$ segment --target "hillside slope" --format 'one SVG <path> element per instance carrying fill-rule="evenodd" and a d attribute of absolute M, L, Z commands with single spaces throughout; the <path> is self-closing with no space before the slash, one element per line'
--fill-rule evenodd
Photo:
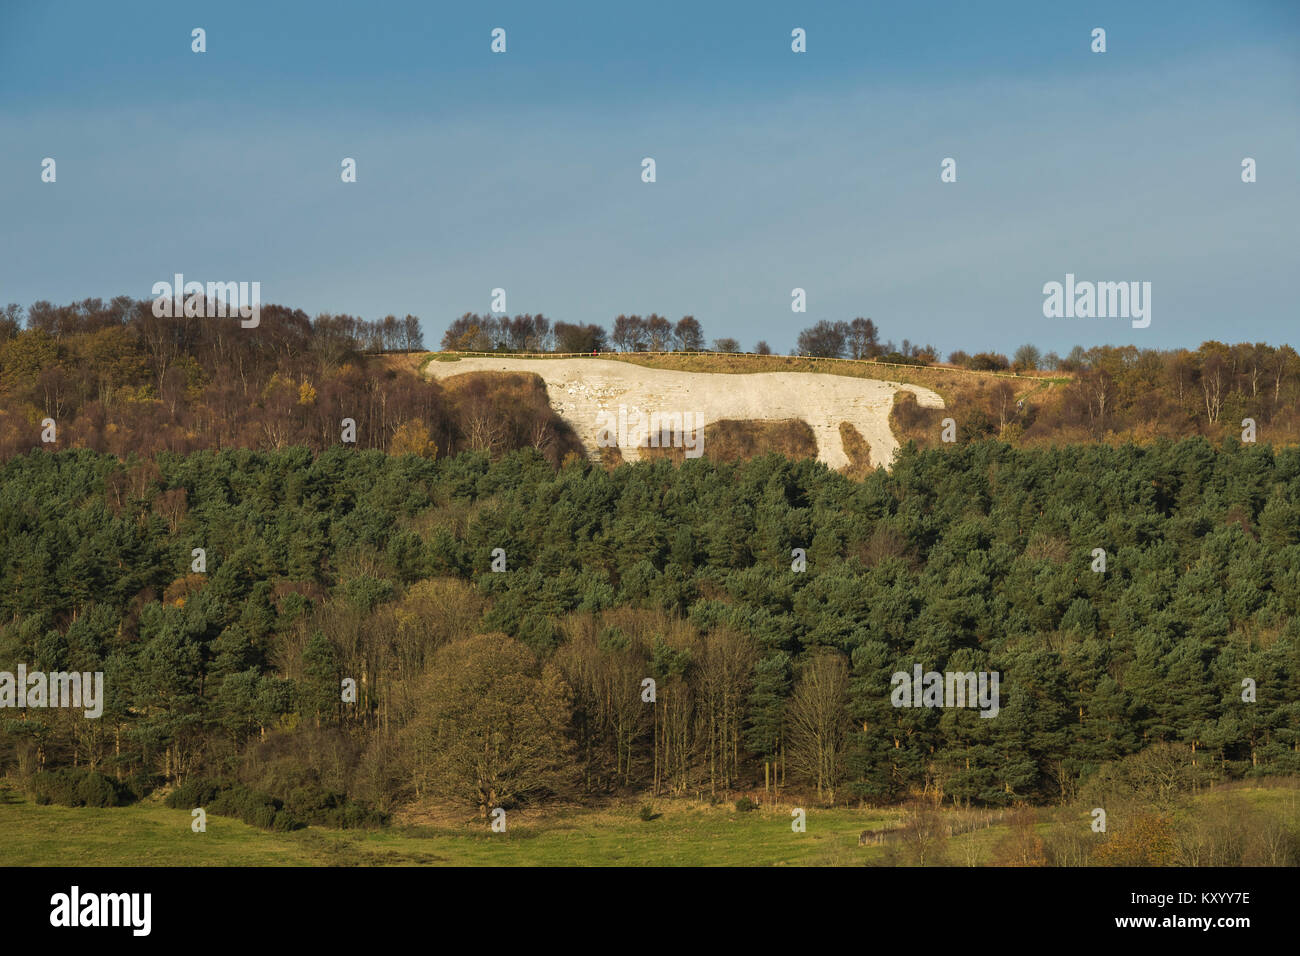
<path fill-rule="evenodd" d="M 646 413 L 695 413 L 705 425 L 725 420 L 760 421 L 791 419 L 805 420 L 814 430 L 819 460 L 838 470 L 851 464 L 840 433 L 840 422 L 852 424 L 870 446 L 872 461 L 889 463 L 899 445 L 888 424 L 895 391 L 913 392 L 922 407 L 943 408 L 944 400 L 934 391 L 915 385 L 821 373 L 781 372 L 734 374 L 672 371 L 599 358 L 558 359 L 543 361 L 506 357 L 461 358 L 454 362 L 429 362 L 425 373 L 438 380 L 475 372 L 533 372 L 545 381 L 552 406 L 575 430 L 591 455 L 597 454 L 601 412 L 617 414 L 620 405 Z M 625 460 L 637 460 L 637 449 L 619 447 Z"/>

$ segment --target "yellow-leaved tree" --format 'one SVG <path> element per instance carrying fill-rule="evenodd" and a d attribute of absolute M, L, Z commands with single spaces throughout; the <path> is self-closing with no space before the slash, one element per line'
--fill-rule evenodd
<path fill-rule="evenodd" d="M 424 422 L 420 419 L 409 419 L 401 424 L 396 430 L 390 443 L 390 454 L 395 455 L 411 454 L 426 458 L 436 458 L 437 449 Z"/>
<path fill-rule="evenodd" d="M 496 807 L 510 807 L 567 791 L 576 779 L 573 747 L 566 733 L 571 715 L 569 690 L 558 669 L 551 663 L 541 665 L 525 646 L 502 634 L 480 634 L 442 646 L 435 656 L 423 699 L 411 731 L 419 779 L 430 792 L 477 808 L 483 819 Z"/>

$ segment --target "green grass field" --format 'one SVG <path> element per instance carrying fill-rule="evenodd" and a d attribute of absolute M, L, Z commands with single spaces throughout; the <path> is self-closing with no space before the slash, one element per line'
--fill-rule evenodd
<path fill-rule="evenodd" d="M 283 834 L 260 830 L 233 819 L 208 815 L 206 833 L 192 833 L 190 813 L 149 802 L 122 808 L 98 809 L 34 805 L 12 787 L 0 786 L 0 866 L 365 866 L 369 865 L 544 866 L 676 866 L 865 865 L 886 862 L 886 847 L 858 847 L 860 830 L 893 826 L 902 811 L 808 809 L 806 833 L 792 833 L 788 809 L 772 808 L 737 814 L 731 807 L 668 802 L 656 807 L 658 819 L 641 821 L 634 806 L 550 811 L 543 816 L 523 815 L 502 834 L 492 834 L 484 823 L 449 826 L 398 826 L 382 831 L 342 831 L 314 828 Z M 946 851 L 949 865 L 985 864 L 991 860 L 994 846 L 1009 832 L 1003 825 L 951 838 Z M 1236 788 L 1233 793 L 1296 824 L 1300 793 L 1294 788 Z M 1211 802 L 1225 798 L 1213 792 L 1201 799 Z"/>
<path fill-rule="evenodd" d="M 287 833 L 265 832 L 229 818 L 208 815 L 206 833 L 192 833 L 190 813 L 149 802 L 121 808 L 100 809 L 34 805 L 13 789 L 0 787 L 0 829 L 8 838 L 0 842 L 0 866 L 98 865 L 187 866 L 234 865 L 822 865 L 862 865 L 885 850 L 857 847 L 858 832 L 864 828 L 884 826 L 893 814 L 845 809 L 808 811 L 807 833 L 792 833 L 788 811 L 760 810 L 742 814 L 731 809 L 665 804 L 654 821 L 641 821 L 635 808 L 559 811 L 509 824 L 507 834 L 492 834 L 486 825 L 394 827 L 383 831 L 339 831 L 316 828 Z"/>

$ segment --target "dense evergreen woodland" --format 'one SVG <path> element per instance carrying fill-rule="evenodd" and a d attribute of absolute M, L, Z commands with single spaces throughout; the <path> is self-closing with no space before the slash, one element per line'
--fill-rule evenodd
<path fill-rule="evenodd" d="M 1124 757 L 1169 741 L 1208 778 L 1300 771 L 1300 451 L 1192 439 L 1173 444 L 1017 449 L 993 441 L 922 452 L 908 445 L 893 468 L 855 482 L 816 463 L 768 456 L 737 464 L 652 462 L 606 470 L 573 456 L 559 468 L 534 449 L 433 459 L 349 448 L 203 451 L 124 460 L 86 449 L 22 454 L 0 465 L 0 669 L 104 671 L 106 700 L 100 720 L 69 709 L 0 709 L 0 770 L 29 781 L 63 768 L 91 769 L 126 789 L 219 780 L 305 808 L 360 806 L 386 811 L 417 797 L 479 808 L 622 792 L 713 793 L 774 786 L 834 800 L 898 801 L 921 791 L 976 805 L 1063 801 Z M 893 707 L 890 675 L 922 669 L 999 672 L 1001 708 L 992 720 L 973 709 Z M 806 550 L 806 571 L 792 570 L 798 548 Z"/>

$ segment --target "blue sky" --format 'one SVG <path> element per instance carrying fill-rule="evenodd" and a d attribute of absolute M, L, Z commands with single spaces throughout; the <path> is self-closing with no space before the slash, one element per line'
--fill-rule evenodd
<path fill-rule="evenodd" d="M 799 329 L 820 319 L 874 318 L 886 337 L 974 351 L 1033 342 L 1045 350 L 1103 343 L 1193 347 L 1206 339 L 1295 342 L 1300 185 L 1300 3 L 1272 0 L 1147 3 L 753 3 L 558 4 L 83 2 L 0 2 L 0 302 L 149 295 L 152 284 L 182 271 L 189 279 L 261 281 L 263 301 L 371 317 L 417 313 L 432 345 L 455 315 L 489 309 L 492 288 L 506 288 L 508 310 L 608 325 L 617 313 L 695 314 L 708 334 L 789 350 Z M 1152 282 L 1152 325 L 1139 331 L 1122 319 L 1044 319 L 1042 286 L 1070 272 L 1080 279 Z M 808 313 L 790 312 L 791 288 L 807 289 Z M 190 52 L 190 29 L 206 28 L 208 52 Z M 1107 53 L 1089 51 L 1092 27 L 1107 29 Z M 489 52 L 492 28 L 507 29 L 507 53 Z M 957 159 L 957 183 L 939 182 L 942 158 Z M 39 181 L 44 156 L 57 159 L 58 183 Z M 790 52 L 792 28 L 807 29 L 808 53 Z M 357 159 L 358 183 L 340 182 L 342 158 Z M 1259 182 L 1241 183 L 1240 161 L 1256 158 Z M 658 182 L 640 182 L 642 157 L 655 157 Z"/>

